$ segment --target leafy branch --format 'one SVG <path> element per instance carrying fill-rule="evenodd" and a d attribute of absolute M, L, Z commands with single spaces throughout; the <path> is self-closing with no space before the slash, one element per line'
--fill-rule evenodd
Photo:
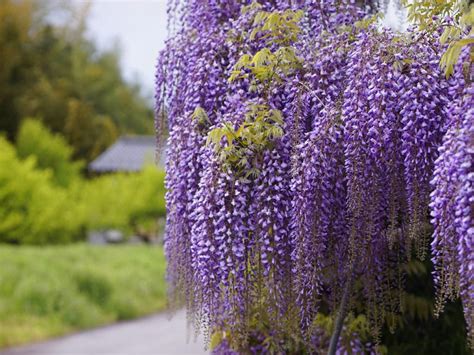
<path fill-rule="evenodd" d="M 274 140 L 283 136 L 284 128 L 282 112 L 270 106 L 268 97 L 272 87 L 275 83 L 280 84 L 284 82 L 284 78 L 292 75 L 298 70 L 302 68 L 302 63 L 291 44 L 297 40 L 300 30 L 298 23 L 303 15 L 302 11 L 287 10 L 282 12 L 273 12 L 259 11 L 255 14 L 252 31 L 249 36 L 250 41 L 257 38 L 266 40 L 266 46 L 254 54 L 243 54 L 233 67 L 229 79 L 229 83 L 244 79 L 250 79 L 249 92 L 259 92 L 264 99 L 265 104 L 248 103 L 244 122 L 236 128 L 232 122 L 225 122 L 220 126 L 213 129 L 208 133 L 207 144 L 213 144 L 221 162 L 238 176 L 257 176 L 259 172 L 255 162 L 263 151 L 271 147 Z M 201 121 L 206 122 L 206 116 L 199 110 L 195 112 L 195 117 Z M 243 12 L 258 9 L 259 5 L 255 3 L 244 8 Z"/>
<path fill-rule="evenodd" d="M 468 0 L 402 0 L 402 4 L 408 9 L 408 19 L 416 25 L 418 29 L 424 32 L 435 32 L 439 28 L 445 28 L 440 38 L 441 44 L 449 44 L 440 61 L 440 67 L 444 70 L 447 77 L 453 74 L 455 65 L 459 60 L 462 50 L 466 46 L 470 46 L 471 49 L 469 61 L 472 62 L 472 58 L 474 54 L 473 43 L 474 45 L 474 4 Z"/>
<path fill-rule="evenodd" d="M 280 138 L 283 134 L 283 120 L 281 112 L 275 109 L 271 109 L 266 105 L 253 104 L 248 106 L 248 110 L 244 121 L 237 129 L 232 122 L 224 122 L 221 127 L 217 127 L 210 131 L 207 138 L 207 144 L 213 144 L 218 155 L 224 166 L 230 169 L 239 176 L 244 175 L 246 178 L 252 175 L 258 175 L 258 170 L 254 167 L 249 167 L 250 163 L 249 158 L 269 148 L 273 139 Z"/>

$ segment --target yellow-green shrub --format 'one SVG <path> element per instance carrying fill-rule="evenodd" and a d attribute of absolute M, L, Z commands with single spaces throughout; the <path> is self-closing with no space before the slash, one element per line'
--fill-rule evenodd
<path fill-rule="evenodd" d="M 79 173 L 82 166 L 81 162 L 72 162 L 73 148 L 67 144 L 65 138 L 58 134 L 54 134 L 45 127 L 39 120 L 27 119 L 23 121 L 18 134 L 16 144 L 18 156 L 23 159 L 32 156 L 35 156 L 38 168 L 52 170 L 54 181 L 63 186 L 67 186 L 74 180 L 79 178 Z"/>
<path fill-rule="evenodd" d="M 70 200 L 68 190 L 61 188 L 53 183 L 51 171 L 36 169 L 36 160 L 33 156 L 21 161 L 17 156 L 14 147 L 7 141 L 0 136 L 0 242 L 38 244 L 70 242 L 79 238 L 85 222 L 84 217 Z"/>
<path fill-rule="evenodd" d="M 84 202 L 87 206 L 87 213 L 88 227 L 92 229 L 97 229 L 116 228 L 126 230 L 130 230 L 143 223 L 155 220 L 166 213 L 164 197 L 165 192 L 164 185 L 164 171 L 156 169 L 154 166 L 149 166 L 139 173 L 127 174 L 122 173 L 102 176 L 88 182 L 84 184 L 82 193 Z"/>
<path fill-rule="evenodd" d="M 119 229 L 126 232 L 135 232 L 139 229 L 148 232 L 157 230 L 156 219 L 165 215 L 164 188 L 164 172 L 151 165 L 138 173 L 108 175 L 89 180 L 82 179 L 73 169 L 67 154 L 61 153 L 61 140 L 52 145 L 57 147 L 51 150 L 47 144 L 39 143 L 37 152 L 20 160 L 13 146 L 6 140 L 0 137 L 0 242 L 19 244 L 46 244 L 65 243 L 84 239 L 87 230 L 98 229 Z M 31 128 L 42 130 L 34 122 L 30 122 L 24 132 L 32 132 Z M 43 162 L 41 168 L 38 167 L 38 160 Z M 24 148 L 27 143 L 20 143 Z"/>

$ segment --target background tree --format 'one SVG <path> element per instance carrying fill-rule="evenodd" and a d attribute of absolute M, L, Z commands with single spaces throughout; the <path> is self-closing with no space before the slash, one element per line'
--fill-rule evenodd
<path fill-rule="evenodd" d="M 5 131 L 11 140 L 15 137 L 20 123 L 24 117 L 36 117 L 55 132 L 64 134 L 74 149 L 74 157 L 90 161 L 121 134 L 131 133 L 140 134 L 149 134 L 153 131 L 152 112 L 149 102 L 143 97 L 139 84 L 129 83 L 123 78 L 119 64 L 120 52 L 117 46 L 105 51 L 98 50 L 93 42 L 86 37 L 86 21 L 88 14 L 88 6 L 76 8 L 55 2 L 18 1 L 4 0 L 0 4 L 0 53 L 4 59 L 0 65 L 0 130 Z M 47 20 L 60 11 L 67 20 L 62 24 L 54 24 Z"/>
<path fill-rule="evenodd" d="M 2 119 L 0 121 L 0 130 L 6 131 L 9 137 L 12 138 L 19 124 L 17 101 L 24 88 L 28 83 L 28 72 L 31 66 L 29 62 L 28 48 L 29 42 L 29 31 L 32 25 L 32 4 L 28 2 L 15 3 L 11 1 L 2 1 L 0 4 L 0 55 L 2 59 L 0 63 L 0 110 Z"/>

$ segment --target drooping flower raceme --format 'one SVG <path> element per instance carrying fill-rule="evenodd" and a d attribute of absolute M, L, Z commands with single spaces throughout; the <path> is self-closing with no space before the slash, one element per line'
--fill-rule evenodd
<path fill-rule="evenodd" d="M 447 300 L 454 300 L 460 295 L 463 303 L 465 318 L 468 326 L 470 341 L 474 340 L 473 326 L 474 319 L 474 216 L 474 91 L 472 86 L 467 89 L 458 102 L 451 104 L 449 128 L 439 149 L 440 154 L 436 162 L 435 172 L 431 182 L 434 188 L 431 197 L 431 214 L 434 227 L 434 237 L 431 244 L 435 271 L 435 282 L 437 286 L 438 298 L 436 312 L 440 312 Z"/>
<path fill-rule="evenodd" d="M 447 80 L 437 66 L 441 49 L 435 38 L 416 38 L 410 33 L 402 35 L 378 28 L 368 20 L 360 21 L 368 12 L 351 1 L 263 1 L 258 5 L 243 1 L 190 0 L 182 3 L 170 1 L 172 36 L 158 59 L 156 105 L 160 117 L 166 114 L 168 130 L 167 193 L 168 214 L 165 241 L 170 299 L 177 306 L 186 304 L 190 321 L 205 333 L 217 352 L 297 352 L 314 348 L 314 344 L 327 344 L 323 334 L 314 331 L 316 317 L 322 312 L 335 314 L 349 283 L 352 299 L 363 303 L 374 337 L 377 341 L 382 325 L 394 326 L 404 280 L 403 265 L 413 256 L 424 258 L 430 236 L 429 212 L 435 229 L 432 245 L 440 305 L 461 293 L 468 325 L 472 328 L 473 306 L 472 189 L 473 119 L 472 92 L 461 71 Z"/>

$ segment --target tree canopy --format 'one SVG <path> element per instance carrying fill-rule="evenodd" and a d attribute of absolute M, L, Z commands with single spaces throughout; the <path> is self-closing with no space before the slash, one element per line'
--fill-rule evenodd
<path fill-rule="evenodd" d="M 151 106 L 141 93 L 139 85 L 127 82 L 122 75 L 119 63 L 120 53 L 116 47 L 106 50 L 99 50 L 92 40 L 88 39 L 85 32 L 86 28 L 87 11 L 51 2 L 1 0 L 0 5 L 0 55 L 2 59 L 0 66 L 0 130 L 6 132 L 10 140 L 15 138 L 21 122 L 25 117 L 35 117 L 55 132 L 63 134 L 74 149 L 74 157 L 91 160 L 115 140 L 118 134 L 128 133 L 147 134 L 153 132 L 152 111 Z M 59 9 L 67 19 L 63 24 L 53 23 L 51 19 Z"/>

